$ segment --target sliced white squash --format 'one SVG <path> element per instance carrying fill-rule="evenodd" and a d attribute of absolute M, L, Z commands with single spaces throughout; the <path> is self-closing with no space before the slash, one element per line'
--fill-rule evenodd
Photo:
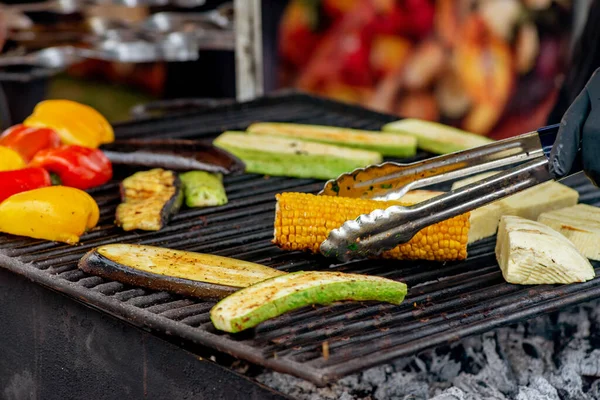
<path fill-rule="evenodd" d="M 577 205 L 548 212 L 542 214 L 538 217 L 538 221 L 556 230 L 568 238 L 583 255 L 592 260 L 600 261 L 600 208 L 584 204 L 577 204 Z"/>
<path fill-rule="evenodd" d="M 552 181 L 541 184 L 492 203 L 475 210 L 471 211 L 470 221 L 469 242 L 470 243 L 492 236 L 497 232 L 500 217 L 504 215 L 518 216 L 532 220 L 537 220 L 538 216 L 542 213 L 578 204 L 579 195 L 577 191 L 567 186 L 557 182 Z M 490 171 L 467 178 L 453 183 L 452 190 L 471 184 L 497 174 L 502 171 Z"/>
<path fill-rule="evenodd" d="M 500 221 L 497 244 L 495 249 L 496 257 L 505 280 L 510 283 L 526 285 L 537 284 L 566 284 L 586 281 L 595 278 L 594 270 L 588 259 L 579 252 L 571 241 L 555 230 L 541 223 L 514 216 L 503 216 Z"/>

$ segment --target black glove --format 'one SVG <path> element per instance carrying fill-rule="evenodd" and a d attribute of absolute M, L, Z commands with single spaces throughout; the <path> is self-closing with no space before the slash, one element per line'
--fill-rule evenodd
<path fill-rule="evenodd" d="M 581 157 L 584 172 L 598 187 L 600 183 L 600 67 L 593 74 L 581 92 L 563 115 L 557 137 L 550 155 L 550 171 L 558 178 L 565 176 L 570 172 L 577 159 Z"/>

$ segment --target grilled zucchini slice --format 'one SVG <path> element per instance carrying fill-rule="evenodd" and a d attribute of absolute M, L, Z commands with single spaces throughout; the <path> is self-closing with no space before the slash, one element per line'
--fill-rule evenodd
<path fill-rule="evenodd" d="M 220 330 L 233 333 L 242 331 L 255 326 L 264 321 L 296 309 L 314 304 L 326 305 L 334 302 L 346 300 L 361 301 L 378 301 L 399 304 L 403 301 L 407 291 L 407 286 L 403 283 L 380 277 L 355 274 L 347 274 L 338 272 L 316 271 L 305 272 L 301 271 L 268 279 L 238 291 L 222 300 L 211 309 L 210 316 L 215 327 Z"/>
<path fill-rule="evenodd" d="M 198 207 L 204 207 L 225 205 L 228 201 L 223 183 L 223 179 L 221 174 L 216 174 L 203 171 L 191 171 L 179 175 L 183 185 L 186 206 L 191 208 Z"/>
<path fill-rule="evenodd" d="M 417 139 L 409 135 L 385 135 L 380 132 L 328 126 L 285 123 L 262 122 L 253 124 L 247 128 L 248 132 L 259 135 L 276 136 L 280 136 L 295 139 L 369 150 L 378 152 L 385 156 L 408 157 L 416 155 Z"/>
<path fill-rule="evenodd" d="M 248 134 L 241 132 L 225 132 L 214 140 L 213 144 L 239 157 L 246 165 L 246 172 L 276 176 L 284 176 L 300 178 L 330 179 L 338 177 L 340 174 L 364 167 L 368 165 L 381 163 L 382 157 L 380 153 L 325 144 L 310 142 L 282 137 Z"/>
<path fill-rule="evenodd" d="M 493 140 L 483 136 L 468 132 L 449 126 L 435 122 L 407 118 L 402 120 L 389 123 L 383 126 L 382 130 L 391 133 L 398 133 L 406 135 L 411 135 L 417 138 L 419 148 L 435 154 L 445 154 L 469 149 L 491 143 Z"/>

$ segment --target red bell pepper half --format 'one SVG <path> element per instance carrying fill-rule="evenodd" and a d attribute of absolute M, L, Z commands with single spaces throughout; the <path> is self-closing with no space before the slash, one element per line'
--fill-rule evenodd
<path fill-rule="evenodd" d="M 61 140 L 58 134 L 54 130 L 47 128 L 33 127 L 29 127 L 19 124 L 9 128 L 0 135 L 0 145 L 8 147 L 19 153 L 26 161 L 30 161 L 38 151 L 49 148 L 55 148 L 61 145 Z"/>
<path fill-rule="evenodd" d="M 52 185 L 50 174 L 43 168 L 38 167 L 30 167 L 17 170 L 0 172 L 0 202 L 15 194 Z"/>
<path fill-rule="evenodd" d="M 31 161 L 30 165 L 44 168 L 50 172 L 55 173 L 60 179 L 63 185 L 76 188 L 83 190 L 102 185 L 111 179 L 113 174 L 111 162 L 101 150 L 73 145 L 63 145 L 57 148 L 46 149 L 37 153 Z"/>

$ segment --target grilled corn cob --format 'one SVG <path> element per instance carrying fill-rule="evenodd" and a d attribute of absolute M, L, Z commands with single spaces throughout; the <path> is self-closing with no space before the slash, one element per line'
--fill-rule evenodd
<path fill-rule="evenodd" d="M 341 226 L 345 221 L 358 218 L 361 214 L 366 214 L 377 209 L 383 209 L 397 205 L 410 205 L 415 204 L 398 201 L 380 201 L 328 196 L 319 196 L 302 193 L 285 193 L 276 195 L 277 202 L 273 243 L 286 250 L 300 250 L 318 253 L 320 245 L 327 237 L 330 231 Z M 469 227 L 469 212 L 425 228 L 416 234 L 409 242 L 402 244 L 391 250 L 382 253 L 382 258 L 401 259 L 415 259 L 445 261 L 466 259 L 467 253 L 467 243 Z"/>

